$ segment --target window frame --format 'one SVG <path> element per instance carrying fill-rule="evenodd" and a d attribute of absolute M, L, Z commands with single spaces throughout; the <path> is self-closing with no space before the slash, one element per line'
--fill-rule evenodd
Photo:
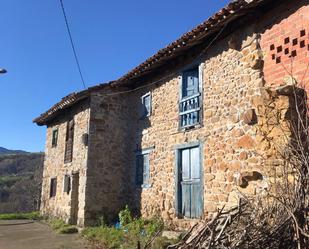
<path fill-rule="evenodd" d="M 152 112 L 152 96 L 150 91 L 146 93 L 142 96 L 141 97 L 141 101 L 143 109 L 143 113 L 141 115 L 141 119 L 143 119 L 147 117 L 151 116 Z M 146 115 L 146 111 L 145 98 L 147 97 L 149 97 L 149 111 Z"/>
<path fill-rule="evenodd" d="M 72 118 L 67 121 L 65 145 L 64 158 L 64 163 L 70 163 L 73 161 L 74 145 L 75 126 L 75 122 L 74 118 Z M 70 130 L 71 126 L 70 125 L 72 122 L 72 135 L 70 134 Z M 71 152 L 69 154 L 69 150 L 70 148 Z"/>
<path fill-rule="evenodd" d="M 144 149 L 136 152 L 135 155 L 135 185 L 140 188 L 147 189 L 152 187 L 152 185 L 150 182 L 151 178 L 150 176 L 151 170 L 150 155 L 153 150 L 154 146 L 150 148 Z M 145 183 L 144 180 L 144 171 L 143 172 L 142 177 L 143 182 L 142 183 L 138 181 L 138 167 L 139 167 L 142 165 L 138 165 L 138 160 L 137 158 L 142 156 L 144 158 L 145 155 L 148 155 L 148 173 L 147 171 L 148 177 L 148 182 Z M 143 162 L 142 168 L 143 166 L 143 170 L 144 170 L 144 163 Z"/>
<path fill-rule="evenodd" d="M 180 131 L 191 130 L 189 129 L 199 128 L 203 126 L 203 71 L 205 63 L 194 63 L 182 69 L 179 74 L 180 74 L 179 79 L 179 91 L 178 112 L 178 116 L 179 122 L 178 126 Z M 184 112 L 181 112 L 181 103 L 195 97 L 199 97 L 199 107 L 195 109 L 200 113 L 198 114 L 199 121 L 196 123 L 188 125 L 183 126 L 181 118 Z M 197 69 L 198 73 L 198 93 L 194 94 L 190 96 L 183 97 L 183 92 L 184 74 L 190 71 L 194 71 L 192 70 Z M 190 110 L 188 113 L 193 112 L 195 112 Z"/>
<path fill-rule="evenodd" d="M 57 193 L 57 177 L 52 177 L 54 178 L 50 178 L 50 192 L 49 197 L 51 198 L 55 198 Z"/>
<path fill-rule="evenodd" d="M 64 183 L 63 188 L 63 192 L 69 194 L 71 191 L 71 176 L 67 174 L 65 175 L 64 176 L 64 180 L 63 185 Z M 66 180 L 68 181 L 66 184 Z"/>
<path fill-rule="evenodd" d="M 52 148 L 58 147 L 57 146 L 58 142 L 59 130 L 58 128 L 54 129 L 53 128 L 52 135 Z M 57 134 L 58 135 L 54 136 L 55 132 Z"/>

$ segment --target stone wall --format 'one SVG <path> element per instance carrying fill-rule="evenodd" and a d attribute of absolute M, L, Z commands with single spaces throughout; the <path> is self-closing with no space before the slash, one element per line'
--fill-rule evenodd
<path fill-rule="evenodd" d="M 89 156 L 87 178 L 88 184 L 86 190 L 86 213 L 87 225 L 93 225 L 98 217 L 103 216 L 111 222 L 117 216 L 118 212 L 123 208 L 130 198 L 129 187 L 128 168 L 132 166 L 128 164 L 129 151 L 134 149 L 130 145 L 131 121 L 130 114 L 133 110 L 128 102 L 126 94 L 115 94 L 109 91 L 105 90 L 94 92 L 91 97 L 91 111 L 90 122 L 89 145 Z"/>
<path fill-rule="evenodd" d="M 234 34 L 216 43 L 216 46 L 210 49 L 202 61 L 203 87 L 203 120 L 200 128 L 186 131 L 180 131 L 178 126 L 179 114 L 178 110 L 179 92 L 179 75 L 173 78 L 157 87 L 138 91 L 131 96 L 132 109 L 138 110 L 141 96 L 151 89 L 152 101 L 152 115 L 145 120 L 134 119 L 135 129 L 135 147 L 143 149 L 150 147 L 155 147 L 150 156 L 151 182 L 151 188 L 145 189 L 135 195 L 136 200 L 140 203 L 141 213 L 146 216 L 160 215 L 165 221 L 178 224 L 187 222 L 177 218 L 175 207 L 175 149 L 177 145 L 189 144 L 195 142 L 202 144 L 204 197 L 204 206 L 205 216 L 217 211 L 217 208 L 221 207 L 229 202 L 230 194 L 234 187 L 234 174 L 256 168 L 261 164 L 261 159 L 255 155 L 252 136 L 256 135 L 251 125 L 245 124 L 241 118 L 243 113 L 254 108 L 251 101 L 253 97 L 260 94 L 260 88 L 263 84 L 260 66 L 259 48 L 257 38 L 250 27 L 238 34 L 242 46 L 238 49 L 231 47 L 231 40 L 235 40 Z"/>
<path fill-rule="evenodd" d="M 235 174 L 254 169 L 260 169 L 263 160 L 254 153 L 254 142 L 255 130 L 250 124 L 246 124 L 242 119 L 242 115 L 253 108 L 252 100 L 254 96 L 260 95 L 260 88 L 263 84 L 261 72 L 261 56 L 256 35 L 251 26 L 237 35 L 240 39 L 240 48 L 235 48 L 232 44 L 236 36 L 232 35 L 218 42 L 215 47 L 211 48 L 201 62 L 203 81 L 203 119 L 199 128 L 180 132 L 178 124 L 179 116 L 178 108 L 180 76 L 176 74 L 167 81 L 162 82 L 158 85 L 123 94 L 104 91 L 93 94 L 91 100 L 91 114 L 89 144 L 89 163 L 87 176 L 88 182 L 86 193 L 86 218 L 92 221 L 101 213 L 112 218 L 127 202 L 145 217 L 160 215 L 168 224 L 185 225 L 192 220 L 178 219 L 175 208 L 175 146 L 197 142 L 202 145 L 203 176 L 204 194 L 204 215 L 208 216 L 224 205 L 231 204 L 231 194 L 235 185 Z M 135 159 L 136 151 L 147 148 L 154 148 L 150 154 L 150 168 L 151 188 L 146 188 L 135 187 Z M 150 91 L 152 98 L 152 113 L 150 117 L 141 120 L 140 115 L 141 96 Z"/>
<path fill-rule="evenodd" d="M 272 178 L 279 175 L 281 162 L 276 149 L 270 142 L 279 143 L 274 137 L 281 136 L 284 132 L 277 126 L 284 124 L 284 114 L 290 107 L 290 98 L 280 94 L 275 90 L 269 90 L 277 93 L 270 97 L 266 94 L 264 75 L 272 66 L 265 57 L 264 40 L 265 22 L 258 26 L 254 22 L 251 26 L 243 27 L 215 44 L 199 62 L 202 68 L 203 82 L 203 117 L 200 128 L 184 131 L 179 131 L 179 112 L 178 108 L 180 76 L 176 71 L 168 80 L 128 93 L 109 95 L 103 92 L 93 97 L 91 128 L 91 150 L 90 164 L 93 170 L 93 177 L 90 175 L 93 185 L 89 190 L 89 194 L 97 189 L 101 189 L 101 195 L 94 195 L 89 201 L 89 215 L 93 218 L 98 211 L 115 215 L 124 204 L 128 203 L 145 217 L 160 216 L 168 223 L 185 227 L 192 220 L 178 219 L 175 202 L 175 176 L 176 146 L 194 143 L 202 145 L 204 201 L 204 217 L 209 216 L 223 206 L 228 207 L 237 203 L 239 191 L 252 195 L 269 188 Z M 135 187 L 135 155 L 138 150 L 153 148 L 150 154 L 150 188 Z M 141 120 L 139 113 L 142 95 L 151 92 L 152 102 L 152 112 L 150 117 Z M 265 140 L 265 131 L 271 139 Z M 283 118 L 274 121 L 278 115 Z M 100 171 L 101 177 L 94 177 Z"/>
<path fill-rule="evenodd" d="M 89 109 L 87 101 L 78 104 L 69 111 L 60 116 L 50 124 L 48 125 L 47 130 L 45 150 L 45 156 L 43 178 L 42 191 L 41 210 L 42 214 L 62 218 L 68 222 L 70 218 L 71 206 L 71 197 L 72 191 L 68 194 L 64 192 L 64 176 L 68 175 L 72 176 L 72 173 L 79 172 L 79 183 L 78 224 L 83 226 L 84 222 L 85 194 L 87 163 L 87 147 L 82 142 L 81 138 L 84 133 L 87 133 L 89 117 Z M 65 141 L 66 137 L 67 123 L 70 117 L 74 118 L 75 125 L 74 130 L 74 138 L 73 159 L 71 163 L 64 163 Z M 50 198 L 50 179 L 57 177 L 57 189 L 55 197 Z M 56 147 L 52 147 L 52 133 L 54 129 L 58 129 L 58 142 Z"/>
<path fill-rule="evenodd" d="M 283 163 L 274 144 L 286 145 L 287 141 L 282 141 L 277 137 L 290 136 L 289 131 L 281 128 L 287 128 L 286 114 L 291 107 L 291 97 L 276 89 L 268 89 L 269 83 L 280 83 L 286 75 L 279 75 L 278 58 L 272 58 L 272 46 L 277 38 L 277 24 L 283 37 L 295 28 L 283 25 L 297 17 L 303 23 L 306 27 L 308 4 L 303 8 L 304 1 L 298 1 L 298 7 L 283 11 L 281 15 L 274 18 L 267 18 L 271 13 L 265 15 L 246 26 L 239 27 L 236 31 L 220 40 L 215 41 L 199 59 L 202 78 L 202 120 L 200 126 L 189 130 L 179 130 L 180 70 L 172 72 L 173 76 L 155 84 L 149 82 L 140 82 L 151 86 L 139 88 L 135 90 L 106 88 L 92 91 L 90 106 L 91 111 L 90 120 L 88 150 L 79 143 L 81 134 L 87 131 L 88 109 L 80 106 L 74 109 L 76 121 L 75 126 L 77 130 L 75 134 L 73 164 L 64 165 L 63 160 L 66 119 L 61 119 L 49 127 L 47 132 L 46 157 L 43 188 L 43 211 L 67 218 L 70 206 L 70 198 L 62 193 L 62 177 L 73 170 L 79 170 L 81 179 L 79 219 L 87 225 L 95 224 L 97 217 L 104 216 L 111 222 L 127 203 L 144 217 L 161 216 L 169 225 L 186 226 L 195 220 L 178 218 L 176 207 L 176 150 L 179 145 L 200 144 L 202 159 L 203 199 L 204 217 L 210 216 L 223 206 L 227 208 L 237 203 L 239 192 L 252 195 L 269 189 L 273 179 L 279 175 Z M 150 188 L 140 188 L 135 185 L 135 152 L 152 147 L 150 155 Z M 150 117 L 140 118 L 141 97 L 150 91 L 152 102 L 152 111 Z M 59 176 L 56 199 L 49 199 L 49 181 L 52 176 Z M 309 55 L 300 42 L 304 39 L 307 47 L 308 31 L 305 31 L 306 38 L 298 39 L 300 69 L 307 60 L 303 55 Z M 56 126 L 60 128 L 58 148 L 54 149 L 50 146 L 52 128 Z M 275 50 L 281 45 L 276 43 Z"/>

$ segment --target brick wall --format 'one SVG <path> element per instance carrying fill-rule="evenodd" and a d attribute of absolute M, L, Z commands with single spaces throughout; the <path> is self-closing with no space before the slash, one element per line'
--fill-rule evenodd
<path fill-rule="evenodd" d="M 309 90 L 309 72 L 308 68 L 309 60 L 309 8 L 308 1 L 291 1 L 277 7 L 259 19 L 261 30 L 261 46 L 265 57 L 264 74 L 265 80 L 268 85 L 280 85 L 287 81 L 287 75 L 292 74 L 295 79 Z"/>

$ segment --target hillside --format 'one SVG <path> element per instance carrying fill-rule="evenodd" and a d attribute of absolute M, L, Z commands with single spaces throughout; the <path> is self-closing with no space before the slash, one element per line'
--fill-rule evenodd
<path fill-rule="evenodd" d="M 13 151 L 0 147 L 1 150 L 0 155 L 0 213 L 17 212 L 26 212 L 34 210 L 38 208 L 40 198 L 41 184 L 43 165 L 43 153 L 28 153 L 21 151 Z"/>
<path fill-rule="evenodd" d="M 15 154 L 24 154 L 28 153 L 28 152 L 20 150 L 10 150 L 3 147 L 0 147 L 0 155 Z"/>

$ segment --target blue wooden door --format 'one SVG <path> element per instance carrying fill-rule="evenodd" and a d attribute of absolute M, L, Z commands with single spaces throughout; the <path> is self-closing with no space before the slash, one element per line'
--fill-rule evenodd
<path fill-rule="evenodd" d="M 200 218 L 203 212 L 202 193 L 201 171 L 200 158 L 200 154 L 199 147 L 190 148 L 181 150 L 180 175 L 180 179 L 179 184 L 180 194 L 179 198 L 181 199 L 180 204 L 181 214 L 186 217 L 191 218 Z"/>

